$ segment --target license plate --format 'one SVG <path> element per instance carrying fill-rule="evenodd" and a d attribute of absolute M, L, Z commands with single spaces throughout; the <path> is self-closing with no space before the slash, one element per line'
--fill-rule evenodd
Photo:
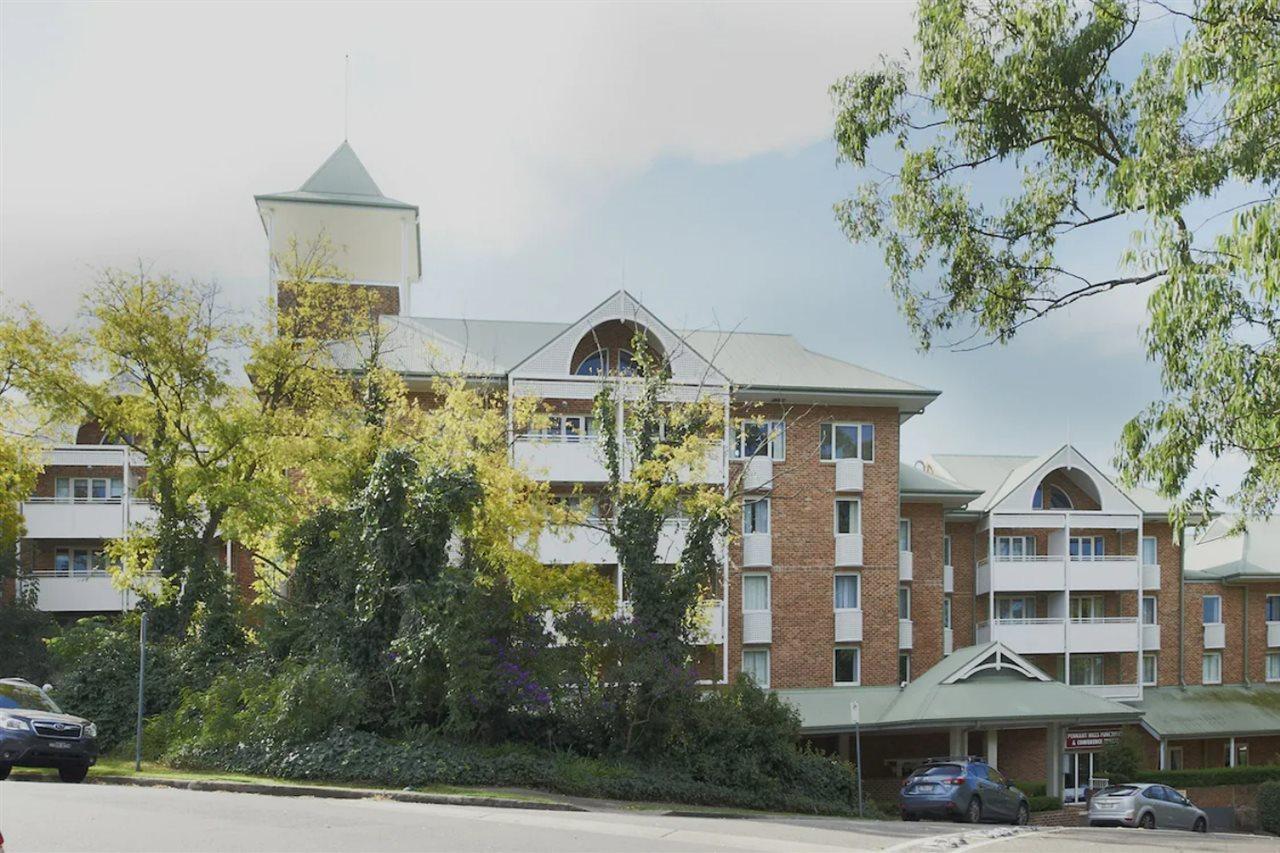
<path fill-rule="evenodd" d="M 940 788 L 935 784 L 921 784 L 914 787 L 914 793 L 936 793 Z"/>
<path fill-rule="evenodd" d="M 60 741 L 51 741 L 50 744 L 51 747 L 57 749 L 69 749 L 73 746 L 70 742 Z"/>

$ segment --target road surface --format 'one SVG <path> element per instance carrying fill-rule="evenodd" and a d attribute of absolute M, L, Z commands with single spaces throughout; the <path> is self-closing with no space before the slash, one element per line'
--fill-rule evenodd
<path fill-rule="evenodd" d="M 793 851 L 800 853 L 835 853 L 839 851 L 932 851 L 989 848 L 991 852 L 1065 853 L 1083 848 L 1118 851 L 1139 846 L 1152 850 L 1276 851 L 1277 840 L 1235 835 L 1091 829 L 1014 829 L 1008 827 L 794 818 L 760 819 L 667 816 L 642 811 L 582 813 L 405 803 L 376 800 L 342 800 L 101 785 L 11 781 L 0 782 L 0 825 L 8 853 L 35 851 L 504 851 L 563 853 L 578 851 Z"/>

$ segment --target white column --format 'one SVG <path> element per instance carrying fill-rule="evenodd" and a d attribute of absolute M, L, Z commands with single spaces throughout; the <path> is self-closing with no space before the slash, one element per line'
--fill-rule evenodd
<path fill-rule="evenodd" d="M 1229 754 L 1228 767 L 1236 767 L 1236 740 L 1234 736 L 1231 736 L 1229 743 Z"/>
<path fill-rule="evenodd" d="M 998 768 L 998 729 L 988 729 L 986 732 L 986 758 L 988 765 Z"/>
<path fill-rule="evenodd" d="M 961 727 L 952 727 L 949 731 L 949 754 L 952 756 L 961 756 L 965 755 L 967 751 L 966 736 L 965 730 Z"/>
<path fill-rule="evenodd" d="M 1162 737 L 1159 742 L 1159 770 L 1168 770 L 1168 740 Z"/>
<path fill-rule="evenodd" d="M 1062 728 L 1060 724 L 1054 723 L 1047 726 L 1046 731 L 1046 794 L 1050 796 L 1061 796 L 1063 792 L 1063 769 L 1062 765 L 1063 751 L 1063 741 Z"/>
<path fill-rule="evenodd" d="M 1138 697 L 1140 701 L 1143 696 L 1143 660 L 1144 656 L 1142 619 L 1144 587 L 1143 582 L 1143 561 L 1142 557 L 1143 531 L 1143 517 L 1140 512 L 1137 516 L 1137 541 L 1136 545 L 1137 557 L 1136 563 L 1137 571 L 1137 629 L 1136 676 Z"/>
<path fill-rule="evenodd" d="M 1071 567 L 1070 550 L 1071 516 L 1068 510 L 1064 515 L 1064 535 L 1063 539 L 1064 555 L 1064 609 L 1063 634 L 1064 640 L 1063 683 L 1071 684 L 1070 668 L 1071 610 Z"/>

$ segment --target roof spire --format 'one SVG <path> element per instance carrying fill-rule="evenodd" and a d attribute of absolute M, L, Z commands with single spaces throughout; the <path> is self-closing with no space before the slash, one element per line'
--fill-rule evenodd
<path fill-rule="evenodd" d="M 344 57 L 344 143 L 348 141 L 349 137 L 349 106 L 350 84 L 350 69 L 349 52 Z"/>

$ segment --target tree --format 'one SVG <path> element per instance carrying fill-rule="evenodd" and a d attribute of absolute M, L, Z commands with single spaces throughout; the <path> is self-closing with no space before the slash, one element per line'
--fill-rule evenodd
<path fill-rule="evenodd" d="M 942 334 L 957 348 L 1009 340 L 1025 325 L 1073 303 L 1120 289 L 1148 289 L 1147 353 L 1160 367 L 1165 394 L 1125 425 L 1116 461 L 1125 482 L 1150 481 L 1170 499 L 1182 495 L 1198 450 L 1241 452 L 1249 466 L 1234 500 L 1248 514 L 1264 514 L 1280 499 L 1280 215 L 1275 194 L 1280 171 L 1280 4 L 1275 0 L 1200 0 L 1188 6 L 1101 0 L 1083 5 L 1062 0 L 922 0 L 918 13 L 918 68 L 894 61 L 841 80 L 832 89 L 837 111 L 835 138 L 843 160 L 866 167 L 878 139 L 891 146 L 897 168 L 863 184 L 836 209 L 848 238 L 877 244 L 884 253 L 891 288 L 920 345 L 927 348 Z M 1181 527 L 1191 506 L 1205 506 L 1217 493 L 1206 487 L 1179 501 L 1172 518 Z M 1135 228 L 1128 246 L 1107 255 L 1107 236 Z M 1176 35 L 1155 52 L 1136 54 L 1171 28 Z"/>

